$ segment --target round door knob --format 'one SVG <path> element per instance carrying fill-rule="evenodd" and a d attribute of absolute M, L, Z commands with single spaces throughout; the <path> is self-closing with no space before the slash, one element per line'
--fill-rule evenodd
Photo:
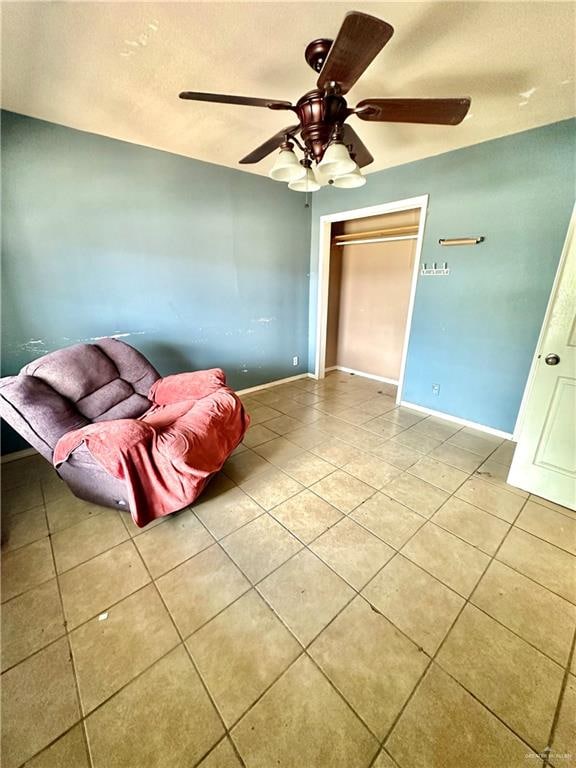
<path fill-rule="evenodd" d="M 545 357 L 545 361 L 547 365 L 553 366 L 557 365 L 560 361 L 560 357 L 556 354 L 554 353 L 550 353 Z"/>

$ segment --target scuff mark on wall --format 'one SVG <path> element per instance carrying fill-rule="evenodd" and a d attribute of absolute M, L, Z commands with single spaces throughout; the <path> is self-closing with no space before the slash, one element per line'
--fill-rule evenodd
<path fill-rule="evenodd" d="M 256 322 L 262 324 L 268 324 L 272 322 L 277 318 L 273 317 L 262 317 L 254 320 Z"/>

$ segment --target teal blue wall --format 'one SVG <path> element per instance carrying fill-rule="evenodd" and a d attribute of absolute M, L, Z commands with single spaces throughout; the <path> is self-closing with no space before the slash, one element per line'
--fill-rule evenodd
<path fill-rule="evenodd" d="M 404 400 L 506 431 L 513 427 L 574 200 L 574 119 L 369 175 L 366 187 L 352 191 L 325 189 L 313 196 L 312 224 L 302 196 L 263 178 L 4 112 L 2 116 L 2 252 L 3 376 L 46 352 L 79 341 L 120 333 L 155 363 L 162 373 L 219 365 L 225 368 L 233 387 L 242 388 L 306 371 L 307 354 L 312 370 L 314 357 L 319 217 L 324 214 L 430 194 L 422 261 L 448 261 L 452 272 L 448 278 L 419 278 L 408 357 Z M 437 238 L 469 234 L 484 234 L 487 242 L 475 248 L 440 249 Z M 22 447 L 11 434 L 4 442 L 4 452 Z M 440 383 L 440 396 L 432 396 L 431 384 Z M 291 366 L 293 355 L 300 356 L 300 367 Z M 308 335 L 308 289 L 311 297 Z"/>
<path fill-rule="evenodd" d="M 575 120 L 568 120 L 369 175 L 365 187 L 355 190 L 324 189 L 313 196 L 311 255 L 310 370 L 314 369 L 319 220 L 321 215 L 430 194 L 421 262 L 448 261 L 451 271 L 448 277 L 418 277 L 403 400 L 512 433 L 575 197 Z M 439 246 L 438 238 L 484 234 L 486 242 L 474 247 L 448 248 Z M 440 396 L 432 395 L 432 384 L 440 384 Z"/>
<path fill-rule="evenodd" d="M 303 197 L 268 179 L 17 115 L 2 112 L 2 300 L 3 320 L 2 375 L 15 374 L 22 365 L 46 352 L 95 337 L 122 333 L 126 341 L 141 350 L 163 374 L 213 366 L 224 367 L 233 388 L 244 388 L 307 371 L 310 216 Z M 11 436 L 6 438 L 4 451 L 24 447 Z M 300 366 L 292 367 L 292 356 L 300 356 Z"/>

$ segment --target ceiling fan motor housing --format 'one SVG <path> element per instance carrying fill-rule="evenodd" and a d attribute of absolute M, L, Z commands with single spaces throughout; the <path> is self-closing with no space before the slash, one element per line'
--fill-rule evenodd
<path fill-rule="evenodd" d="M 285 127 L 241 160 L 241 164 L 257 163 L 277 148 L 288 149 L 295 143 L 306 155 L 305 159 L 320 163 L 330 142 L 344 143 L 360 168 L 370 164 L 374 159 L 352 127 L 345 122 L 353 114 L 360 120 L 382 123 L 391 122 L 449 125 L 458 125 L 465 118 L 470 106 L 470 98 L 378 98 L 364 99 L 353 109 L 348 107 L 344 94 L 348 93 L 394 34 L 394 28 L 383 20 L 360 11 L 350 11 L 345 17 L 334 41 L 322 37 L 308 43 L 305 52 L 306 63 L 318 74 L 315 89 L 302 96 L 295 105 L 283 100 L 189 91 L 180 93 L 180 99 L 259 107 L 280 111 L 291 111 L 297 114 L 300 123 Z M 296 138 L 300 132 L 303 144 Z"/>
<path fill-rule="evenodd" d="M 328 93 L 323 90 L 313 90 L 304 95 L 296 104 L 295 109 L 301 124 L 301 133 L 302 139 L 316 161 L 320 162 L 336 126 L 343 124 L 351 112 L 344 97 L 336 93 Z"/>

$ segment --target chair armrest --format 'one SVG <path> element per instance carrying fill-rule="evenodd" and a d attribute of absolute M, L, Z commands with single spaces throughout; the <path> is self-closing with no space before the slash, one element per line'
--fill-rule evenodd
<path fill-rule="evenodd" d="M 49 460 L 56 444 L 62 435 L 87 425 L 89 421 L 77 410 L 72 402 L 58 393 L 49 384 L 34 376 L 21 374 L 13 377 L 6 377 L 0 380 L 0 416 L 38 451 Z"/>
<path fill-rule="evenodd" d="M 53 464 L 57 467 L 67 461 L 70 456 L 83 444 L 102 468 L 116 478 L 123 479 L 122 459 L 133 448 L 141 446 L 147 451 L 147 445 L 154 437 L 154 429 L 144 422 L 136 419 L 124 419 L 120 420 L 101 421 L 63 435 L 58 441 L 54 449 Z"/>
<path fill-rule="evenodd" d="M 148 398 L 158 405 L 164 405 L 189 400 L 199 400 L 226 385 L 226 380 L 224 372 L 218 368 L 208 370 L 184 373 L 172 375 L 158 379 L 149 390 Z"/>

